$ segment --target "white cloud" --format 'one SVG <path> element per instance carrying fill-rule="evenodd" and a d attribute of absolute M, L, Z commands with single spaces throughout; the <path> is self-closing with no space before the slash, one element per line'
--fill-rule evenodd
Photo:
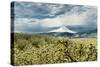
<path fill-rule="evenodd" d="M 47 18 L 47 19 L 43 19 L 43 20 L 41 20 L 41 26 L 44 26 L 44 27 L 57 27 L 57 26 L 62 26 L 62 25 L 86 25 L 87 24 L 88 25 L 88 24 L 91 24 L 94 20 L 96 20 L 96 19 L 94 19 L 94 16 L 98 15 L 96 13 L 97 13 L 96 8 L 87 8 L 85 9 L 85 7 L 81 7 L 84 8 L 85 11 L 80 13 L 80 14 L 74 13 L 74 12 L 78 12 L 76 10 L 78 10 L 79 8 L 75 9 L 74 10 L 72 9 L 72 11 L 71 12 L 66 12 L 65 14 L 61 15 L 54 18 Z M 96 24 L 96 22 L 94 22 Z M 75 7 L 76 8 L 76 7 Z M 74 10 L 75 10 L 75 11 Z"/>
<path fill-rule="evenodd" d="M 52 5 L 48 4 L 47 5 L 50 12 L 49 11 L 48 16 L 55 16 L 55 14 L 60 12 L 63 7 L 64 9 L 64 5 L 58 4 L 60 5 L 56 4 L 50 4 Z"/>
<path fill-rule="evenodd" d="M 30 18 L 32 19 L 26 18 L 16 18 L 14 21 L 14 31 L 23 31 L 29 29 L 34 29 L 35 26 L 36 28 L 39 24 L 38 19 L 36 19 Z"/>
<path fill-rule="evenodd" d="M 59 16 L 55 18 L 51 18 L 45 19 L 40 22 L 42 22 L 41 25 L 44 26 L 49 27 L 53 27 L 65 25 L 79 25 L 83 24 L 83 23 L 85 20 L 87 16 L 86 15 L 86 14 L 77 15 L 75 14 L 70 15 L 64 14 L 66 15 Z"/>
<path fill-rule="evenodd" d="M 34 26 L 38 24 L 40 22 L 36 22 L 39 21 L 37 19 L 33 19 L 32 17 L 32 19 L 26 18 L 16 18 L 14 22 L 16 27 L 17 25 L 22 26 L 28 25 L 26 26 L 30 25 L 29 26 L 31 25 Z"/>

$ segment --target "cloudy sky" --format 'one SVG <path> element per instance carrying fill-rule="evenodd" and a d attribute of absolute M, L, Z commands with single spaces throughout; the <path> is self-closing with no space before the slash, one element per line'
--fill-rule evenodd
<path fill-rule="evenodd" d="M 63 4 L 57 4 L 43 3 L 39 3 L 23 2 L 14 2 L 13 4 L 15 5 L 10 9 L 14 10 L 14 31 L 17 32 L 47 32 L 58 27 L 64 26 L 68 27 L 67 26 L 73 27 L 77 26 L 81 27 L 80 26 L 84 29 L 96 29 L 97 25 L 97 7 L 93 6 L 87 6 L 79 5 Z M 12 16 L 13 18 L 13 15 Z"/>

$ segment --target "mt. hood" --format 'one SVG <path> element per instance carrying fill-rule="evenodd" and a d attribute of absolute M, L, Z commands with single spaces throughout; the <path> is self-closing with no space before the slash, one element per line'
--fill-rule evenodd
<path fill-rule="evenodd" d="M 63 27 L 59 27 L 58 29 L 55 29 L 48 32 L 63 32 L 74 33 L 78 33 L 69 29 L 64 26 L 61 26 Z"/>

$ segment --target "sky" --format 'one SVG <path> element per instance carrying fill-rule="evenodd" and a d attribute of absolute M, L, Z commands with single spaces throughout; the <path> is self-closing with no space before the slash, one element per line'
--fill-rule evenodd
<path fill-rule="evenodd" d="M 13 2 L 14 6 L 11 6 L 11 10 L 13 10 L 15 11 L 11 13 L 15 15 L 11 15 L 12 18 L 14 18 L 14 32 L 26 32 L 30 33 L 39 32 L 47 32 L 53 29 L 64 26 L 69 27 L 67 26 L 74 27 L 79 27 L 77 26 L 84 28 L 81 31 L 84 29 L 85 30 L 92 30 L 97 28 L 97 7 L 95 6 L 80 5 L 64 4 L 58 4 L 46 3 L 42 3 L 26 2 Z M 81 29 L 77 30 L 80 31 L 80 30 Z"/>

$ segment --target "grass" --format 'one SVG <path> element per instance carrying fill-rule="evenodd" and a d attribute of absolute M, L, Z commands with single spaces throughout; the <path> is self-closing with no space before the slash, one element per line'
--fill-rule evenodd
<path fill-rule="evenodd" d="M 48 36 L 36 35 L 32 35 L 17 33 L 15 33 L 14 36 L 14 42 L 11 44 L 15 47 L 11 48 L 12 52 L 12 57 L 13 61 L 10 61 L 14 64 L 12 65 L 23 65 L 40 64 L 49 64 L 60 63 L 64 63 L 69 62 L 67 63 L 74 62 L 79 62 L 92 61 L 96 61 L 97 59 L 97 39 L 95 38 L 73 38 L 69 39 L 65 37 L 66 38 L 62 37 L 56 37 Z"/>

